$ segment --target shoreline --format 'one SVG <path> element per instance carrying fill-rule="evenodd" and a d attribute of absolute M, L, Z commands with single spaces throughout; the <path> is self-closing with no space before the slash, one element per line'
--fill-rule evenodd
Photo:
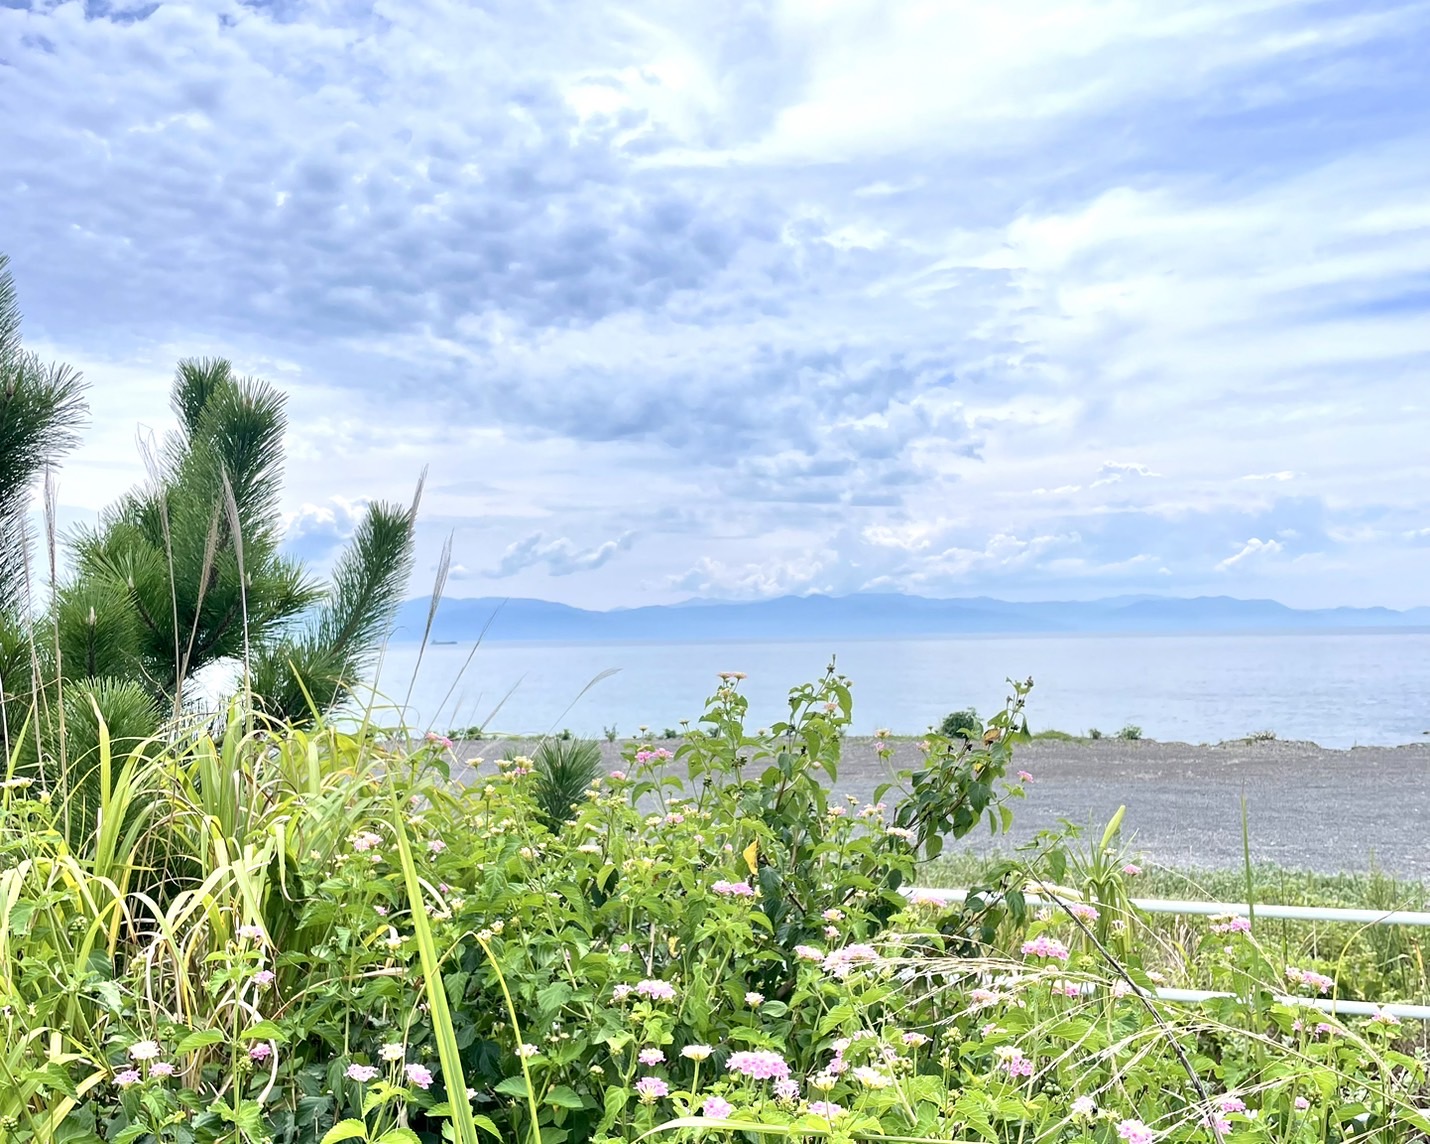
<path fill-rule="evenodd" d="M 982 827 L 949 847 L 1007 851 L 1066 819 L 1085 827 L 1084 835 L 1101 829 L 1121 805 L 1127 805 L 1122 836 L 1130 851 L 1167 866 L 1236 869 L 1243 861 L 1241 799 L 1245 796 L 1252 861 L 1324 873 L 1361 872 L 1377 868 L 1407 879 L 1430 876 L 1430 741 L 1387 747 L 1325 748 L 1303 741 L 1237 741 L 1208 745 L 1103 738 L 1079 740 L 1043 739 L 1015 747 L 1013 764 L 1034 774 L 1025 799 L 1013 800 L 1014 826 L 1009 834 L 990 837 Z M 834 791 L 868 801 L 875 786 L 922 761 L 914 737 L 893 740 L 894 753 L 887 765 L 875 754 L 872 736 L 848 737 Z M 533 748 L 537 740 L 485 739 L 458 743 L 453 749 L 459 760 Z M 614 768 L 627 740 L 599 741 L 604 760 Z"/>

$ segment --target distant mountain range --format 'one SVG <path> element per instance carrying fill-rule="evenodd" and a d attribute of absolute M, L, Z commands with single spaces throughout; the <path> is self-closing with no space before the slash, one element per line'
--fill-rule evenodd
<path fill-rule="evenodd" d="M 454 598 L 442 600 L 431 632 L 434 641 L 472 642 L 486 630 L 487 640 L 596 642 L 638 640 L 685 642 L 754 639 L 850 639 L 1009 634 L 1274 632 L 1430 628 L 1430 606 L 1401 611 L 1384 608 L 1294 609 L 1270 600 L 1243 600 L 1226 597 L 1181 598 L 1129 596 L 1090 601 L 1017 603 L 988 598 L 936 599 L 899 594 L 869 593 L 844 596 L 789 596 L 754 602 L 692 600 L 677 604 L 594 611 L 536 599 Z M 431 600 L 415 599 L 401 606 L 394 639 L 420 639 Z"/>

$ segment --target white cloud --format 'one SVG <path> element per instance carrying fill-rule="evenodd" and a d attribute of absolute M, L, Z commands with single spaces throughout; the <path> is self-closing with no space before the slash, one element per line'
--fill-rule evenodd
<path fill-rule="evenodd" d="M 1275 472 L 1248 474 L 1243 476 L 1239 480 L 1248 481 L 1266 481 L 1283 482 L 1295 479 L 1298 474 L 1290 470 L 1284 470 Z"/>
<path fill-rule="evenodd" d="M 490 579 L 508 578 L 527 569 L 543 566 L 549 575 L 558 577 L 599 569 L 619 553 L 629 550 L 634 540 L 634 532 L 629 532 L 585 550 L 565 536 L 549 540 L 539 530 L 507 546 L 495 568 L 481 571 L 478 575 Z"/>
<path fill-rule="evenodd" d="M 1133 462 L 1105 461 L 1100 468 L 1098 478 L 1093 481 L 1090 487 L 1095 488 L 1117 483 L 1128 477 L 1151 478 L 1158 478 L 1164 475 L 1153 471 L 1147 465 Z"/>
<path fill-rule="evenodd" d="M 1253 537 L 1245 542 L 1239 551 L 1216 564 L 1215 571 L 1224 572 L 1244 562 L 1260 557 L 1275 555 L 1283 551 L 1282 542 L 1275 540 L 1263 540 Z"/>
<path fill-rule="evenodd" d="M 365 499 L 351 499 L 341 496 L 334 496 L 321 503 L 304 503 L 297 510 L 283 514 L 284 534 L 284 548 L 304 560 L 321 560 L 350 539 L 365 514 L 369 502 Z"/>

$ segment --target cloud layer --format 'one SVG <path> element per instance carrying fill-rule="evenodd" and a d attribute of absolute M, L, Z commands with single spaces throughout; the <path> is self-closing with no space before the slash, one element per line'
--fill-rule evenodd
<path fill-rule="evenodd" d="M 134 423 L 163 429 L 165 378 L 180 353 L 226 353 L 292 393 L 290 510 L 303 551 L 320 559 L 366 497 L 407 498 L 422 464 L 431 463 L 424 550 L 454 531 L 462 588 L 612 605 L 717 595 L 870 589 L 1033 596 L 1216 591 L 1310 603 L 1426 603 L 1430 305 L 1429 124 L 1430 6 L 1398 0 L 1079 0 L 938 6 L 878 0 L 604 4 L 367 0 L 125 4 L 7 0 L 0 8 L 0 244 L 12 256 L 33 344 L 82 366 L 94 384 L 95 432 L 61 485 L 67 501 L 91 510 L 141 473 Z"/>

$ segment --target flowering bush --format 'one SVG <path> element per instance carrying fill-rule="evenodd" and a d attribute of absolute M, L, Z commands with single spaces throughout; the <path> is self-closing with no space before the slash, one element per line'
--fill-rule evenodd
<path fill-rule="evenodd" d="M 71 853 L 43 790 L 6 786 L 0 806 L 1 1141 L 378 1141 L 395 1144 L 476 1137 L 563 1144 L 749 1126 L 810 1137 L 1062 1141 L 1403 1139 L 1428 1127 L 1415 1102 L 1425 1073 L 1390 1020 L 1322 1021 L 1276 990 L 1321 995 L 1315 971 L 1279 969 L 1243 926 L 1206 934 L 1206 953 L 1246 988 L 1215 1011 L 1168 1011 L 1145 996 L 1153 983 L 1129 953 L 1115 970 L 1098 934 L 1121 934 L 1124 873 L 1100 871 L 1101 895 L 1029 917 L 1021 886 L 1069 868 L 1055 846 L 1032 869 L 1006 864 L 962 903 L 906 895 L 918 858 L 983 821 L 1001 828 L 1022 781 L 1004 778 L 1022 729 L 1022 687 L 977 744 L 929 737 L 926 758 L 893 806 L 831 797 L 850 706 L 849 682 L 833 673 L 791 693 L 789 718 L 751 735 L 736 677 L 723 678 L 700 725 L 673 750 L 634 744 L 621 767 L 594 782 L 568 820 L 553 823 L 527 759 L 480 763 L 465 787 L 443 780 L 449 744 L 428 739 L 407 755 L 335 731 L 246 733 L 128 759 L 106 812 L 84 854 Z"/>

